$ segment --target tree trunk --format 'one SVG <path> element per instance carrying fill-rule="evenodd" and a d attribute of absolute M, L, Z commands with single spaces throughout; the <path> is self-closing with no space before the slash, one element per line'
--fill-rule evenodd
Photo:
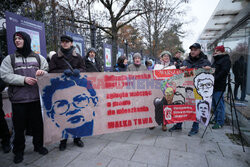
<path fill-rule="evenodd" d="M 114 28 L 112 28 L 112 36 L 113 34 L 112 41 L 112 67 L 114 67 L 116 63 L 116 58 L 118 51 L 117 45 L 118 43 L 118 30 Z"/>

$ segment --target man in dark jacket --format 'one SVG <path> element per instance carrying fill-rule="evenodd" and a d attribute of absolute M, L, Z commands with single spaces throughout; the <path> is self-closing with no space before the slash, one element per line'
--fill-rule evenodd
<path fill-rule="evenodd" d="M 92 48 L 88 49 L 88 51 L 85 57 L 86 71 L 89 72 L 101 72 L 101 66 L 99 61 L 96 55 L 96 50 L 95 48 Z"/>
<path fill-rule="evenodd" d="M 242 56 L 239 58 L 240 59 L 236 61 L 233 66 L 233 72 L 235 77 L 235 81 L 234 96 L 236 100 L 239 100 L 237 97 L 238 91 L 239 86 L 241 86 L 241 96 L 240 100 L 242 101 L 248 102 L 245 100 L 246 94 L 246 87 L 247 71 L 247 64 L 244 60 L 244 56 Z"/>
<path fill-rule="evenodd" d="M 14 163 L 19 163 L 23 161 L 23 157 L 25 146 L 25 137 L 24 133 L 26 129 L 26 125 L 29 124 L 32 129 L 34 151 L 44 155 L 48 153 L 48 151 L 43 145 L 43 124 L 41 108 L 40 100 L 36 76 L 42 76 L 48 69 L 48 65 L 46 60 L 43 56 L 35 54 L 31 49 L 31 38 L 27 33 L 19 31 L 21 32 L 16 32 L 13 36 L 13 41 L 16 47 L 15 53 L 4 58 L 0 68 L 1 77 L 5 83 L 9 84 L 8 92 L 10 100 L 12 104 L 12 118 L 14 130 L 13 153 L 15 154 L 14 159 Z"/>
<path fill-rule="evenodd" d="M 79 54 L 77 54 L 74 46 L 73 45 L 73 40 L 71 37 L 64 35 L 62 36 L 61 37 L 61 46 L 58 50 L 57 54 L 54 55 L 49 63 L 49 72 L 52 73 L 62 73 L 62 72 L 67 76 L 73 75 L 75 76 L 79 76 L 80 74 L 80 72 L 84 72 L 86 71 L 85 64 L 82 58 Z M 59 148 L 60 151 L 64 151 L 66 148 L 67 143 L 67 139 L 63 139 L 60 143 Z M 82 147 L 85 145 L 84 144 L 81 140 L 81 138 L 74 138 L 74 144 L 78 146 L 78 147 Z"/>
<path fill-rule="evenodd" d="M 201 46 L 199 43 L 195 43 L 188 48 L 191 50 L 189 56 L 184 60 L 180 69 L 195 68 L 199 68 L 210 69 L 211 64 L 209 60 L 208 60 L 206 55 L 201 51 Z M 192 128 L 190 132 L 189 131 L 188 136 L 191 136 L 197 134 L 199 129 L 199 123 L 197 122 L 193 122 Z M 182 129 L 182 123 L 177 123 L 177 124 L 173 126 L 173 127 L 169 129 L 170 132 L 177 131 Z"/>
<path fill-rule="evenodd" d="M 214 113 L 214 121 L 216 122 L 214 126 L 211 128 L 216 129 L 220 128 L 224 125 L 225 113 L 224 100 L 223 95 L 221 99 L 219 99 L 222 94 L 224 93 L 226 86 L 226 80 L 231 67 L 231 62 L 228 54 L 226 52 L 225 54 L 225 49 L 223 45 L 219 46 L 218 45 L 215 49 L 214 56 L 214 62 L 212 66 L 214 68 L 216 68 L 215 73 L 215 77 L 214 88 L 213 97 L 212 106 Z M 218 105 L 215 111 L 215 107 L 218 102 Z"/>

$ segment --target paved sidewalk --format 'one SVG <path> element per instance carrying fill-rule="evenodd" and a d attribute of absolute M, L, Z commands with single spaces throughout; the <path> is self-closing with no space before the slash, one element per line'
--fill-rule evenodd
<path fill-rule="evenodd" d="M 13 163 L 13 153 L 3 154 L 0 147 L 0 167 L 17 166 L 40 167 L 126 167 L 207 167 L 250 167 L 250 147 L 245 147 L 246 152 L 244 153 L 241 146 L 232 143 L 224 133 L 232 133 L 230 126 L 224 126 L 223 129 L 216 130 L 208 129 L 206 134 L 202 140 L 201 136 L 204 130 L 202 126 L 198 135 L 192 137 L 186 136 L 191 127 L 192 122 L 185 122 L 181 132 L 162 132 L 160 126 L 153 130 L 145 129 L 140 129 L 131 131 L 108 134 L 98 136 L 88 137 L 84 138 L 85 148 L 79 148 L 73 145 L 72 140 L 68 140 L 68 146 L 66 150 L 62 152 L 58 150 L 58 144 L 48 146 L 49 152 L 46 156 L 42 156 L 37 153 L 33 152 L 33 146 L 30 137 L 27 137 L 25 154 L 24 157 L 24 162 L 17 165 Z"/>

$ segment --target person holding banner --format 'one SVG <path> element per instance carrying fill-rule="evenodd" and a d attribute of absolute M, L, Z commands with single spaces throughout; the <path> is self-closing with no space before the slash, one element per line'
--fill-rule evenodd
<path fill-rule="evenodd" d="M 127 69 L 127 71 L 147 71 L 147 69 L 145 65 L 141 64 L 141 54 L 139 53 L 135 53 L 133 56 L 133 64 L 130 64 Z"/>
<path fill-rule="evenodd" d="M 96 55 L 97 53 L 96 54 L 96 50 L 95 48 L 92 48 L 88 49 L 88 51 L 85 57 L 86 71 L 87 72 L 101 72 L 101 66 L 99 61 Z"/>
<path fill-rule="evenodd" d="M 14 159 L 14 163 L 19 163 L 23 161 L 23 157 L 25 146 L 25 136 L 24 134 L 27 124 L 31 125 L 33 139 L 34 151 L 40 154 L 44 155 L 48 153 L 48 151 L 43 145 L 43 122 L 39 95 L 37 81 L 36 76 L 41 76 L 45 74 L 48 69 L 48 65 L 46 60 L 43 56 L 35 54 L 31 49 L 31 38 L 27 33 L 19 31 L 13 35 L 13 41 L 16 47 L 15 53 L 7 56 L 3 61 L 0 68 L 1 77 L 9 86 L 8 92 L 10 100 L 12 104 L 12 118 L 14 130 L 13 153 L 15 154 Z"/>
<path fill-rule="evenodd" d="M 169 69 L 176 69 L 175 65 L 171 61 L 172 54 L 168 51 L 163 51 L 160 55 L 161 59 L 159 60 L 161 60 L 161 64 L 157 64 L 154 66 L 154 70 L 158 70 Z"/>
<path fill-rule="evenodd" d="M 195 68 L 200 68 L 209 69 L 211 68 L 211 64 L 209 60 L 208 60 L 206 55 L 201 51 L 201 46 L 199 43 L 195 43 L 188 48 L 191 50 L 188 57 L 184 60 L 180 68 L 180 69 Z M 199 130 L 199 123 L 197 122 L 193 122 L 192 128 L 191 130 L 188 134 L 188 136 L 191 136 L 197 134 Z M 177 124 L 173 126 L 173 127 L 169 129 L 169 132 L 177 131 L 182 130 L 182 123 L 177 123 Z"/>
<path fill-rule="evenodd" d="M 77 53 L 75 48 L 73 45 L 73 40 L 70 36 L 62 35 L 61 38 L 61 46 L 58 50 L 58 52 L 54 55 L 53 56 L 49 64 L 49 73 L 62 73 L 62 72 L 67 76 L 80 76 L 80 72 L 85 72 L 86 70 L 85 64 L 84 61 L 81 56 Z M 67 144 L 67 139 L 64 139 L 60 141 L 59 150 L 63 152 L 66 148 Z M 81 138 L 76 137 L 78 138 L 74 138 L 74 144 L 79 147 L 83 147 L 85 145 L 84 144 L 81 139 Z"/>

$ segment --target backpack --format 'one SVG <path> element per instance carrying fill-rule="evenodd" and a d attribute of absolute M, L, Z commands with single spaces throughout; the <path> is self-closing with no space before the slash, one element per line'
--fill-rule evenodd
<path fill-rule="evenodd" d="M 10 57 L 11 61 L 11 65 L 14 70 L 15 64 L 15 60 L 16 54 L 11 54 Z M 31 57 L 35 57 L 39 65 L 39 70 L 41 67 L 41 60 L 39 55 L 37 54 L 32 54 L 35 55 Z"/>

